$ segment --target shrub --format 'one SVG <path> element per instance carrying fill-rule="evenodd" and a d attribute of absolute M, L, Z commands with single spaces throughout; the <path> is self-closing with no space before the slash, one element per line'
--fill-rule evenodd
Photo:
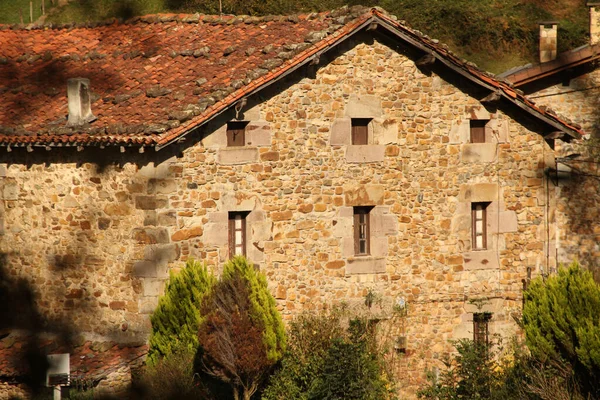
<path fill-rule="evenodd" d="M 589 271 L 584 270 L 575 262 L 567 268 L 561 268 L 557 275 L 548 277 L 545 281 L 540 278 L 533 280 L 525 294 L 525 304 L 523 314 L 523 320 L 528 346 L 533 356 L 542 361 L 555 362 L 559 364 L 568 364 L 572 369 L 581 391 L 594 397 L 600 395 L 600 319 L 597 314 L 600 307 L 600 288 Z"/>
<path fill-rule="evenodd" d="M 228 383 L 232 388 L 234 398 L 248 400 L 260 387 L 285 350 L 285 331 L 273 297 L 268 290 L 266 279 L 263 275 L 255 270 L 253 265 L 242 257 L 236 257 L 225 264 L 222 278 L 214 287 L 210 294 L 204 299 L 201 310 L 205 317 L 200 325 L 198 335 L 201 347 L 199 356 L 203 371 Z"/>
<path fill-rule="evenodd" d="M 185 267 L 177 274 L 171 272 L 170 279 L 166 286 L 164 295 L 160 297 L 157 308 L 151 316 L 152 330 L 150 340 L 150 347 L 147 361 L 148 365 L 155 365 L 159 359 L 172 353 L 174 349 L 186 349 L 194 352 L 198 346 L 197 333 L 201 317 L 199 308 L 202 300 L 206 294 L 216 282 L 215 278 L 208 270 L 206 266 L 197 261 L 188 260 Z"/>
<path fill-rule="evenodd" d="M 302 314 L 293 321 L 290 327 L 288 349 L 279 369 L 272 377 L 263 395 L 264 399 L 271 400 L 294 399 L 302 400 L 315 399 L 386 399 L 390 394 L 388 377 L 384 365 L 383 354 L 378 351 L 371 325 L 364 319 L 352 318 L 348 328 L 344 328 L 343 310 L 336 309 L 331 312 L 324 312 L 318 315 Z"/>

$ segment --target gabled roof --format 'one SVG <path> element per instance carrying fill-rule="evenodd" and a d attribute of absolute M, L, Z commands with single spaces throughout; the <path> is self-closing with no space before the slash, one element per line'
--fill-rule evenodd
<path fill-rule="evenodd" d="M 514 68 L 499 74 L 498 77 L 510 81 L 516 88 L 556 74 L 569 69 L 591 63 L 600 59 L 600 44 L 586 45 L 562 53 L 554 60 L 547 62 L 535 64 L 530 64 Z"/>
<path fill-rule="evenodd" d="M 159 149 L 175 141 L 237 103 L 320 56 L 324 52 L 364 29 L 385 30 L 394 37 L 416 47 L 474 83 L 507 100 L 546 124 L 550 129 L 563 131 L 570 137 L 580 137 L 580 128 L 563 120 L 549 110 L 539 108 L 511 86 L 452 54 L 446 47 L 408 27 L 380 9 L 353 7 L 325 13 L 282 17 L 215 16 L 197 15 L 164 15 L 141 17 L 121 24 L 115 23 L 86 27 L 41 28 L 26 30 L 0 26 L 0 146 L 72 146 L 99 145 L 152 146 Z M 88 125 L 72 128 L 65 127 L 67 113 L 66 80 L 74 77 L 89 78 L 94 96 L 92 108 L 98 120 Z"/>

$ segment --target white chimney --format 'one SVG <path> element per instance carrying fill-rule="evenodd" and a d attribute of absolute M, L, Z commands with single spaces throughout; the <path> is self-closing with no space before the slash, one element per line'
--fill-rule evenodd
<path fill-rule="evenodd" d="M 557 22 L 540 22 L 539 39 L 539 50 L 540 62 L 542 63 L 550 61 L 555 60 L 557 56 Z"/>
<path fill-rule="evenodd" d="M 90 102 L 90 83 L 89 79 L 83 78 L 73 78 L 68 80 L 67 90 L 68 100 L 68 108 L 69 112 L 67 126 L 77 126 L 94 121 L 97 118 L 92 114 Z"/>
<path fill-rule="evenodd" d="M 589 8 L 590 35 L 590 46 L 600 42 L 600 10 L 597 9 L 598 6 L 600 6 L 600 2 L 588 2 L 587 5 Z"/>

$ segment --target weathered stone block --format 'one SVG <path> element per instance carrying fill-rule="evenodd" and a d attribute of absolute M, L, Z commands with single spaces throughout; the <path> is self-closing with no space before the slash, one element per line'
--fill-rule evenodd
<path fill-rule="evenodd" d="M 175 180 L 169 179 L 150 179 L 148 182 L 148 194 L 169 194 L 175 192 L 177 189 L 177 184 Z"/>
<path fill-rule="evenodd" d="M 136 196 L 135 200 L 135 204 L 137 209 L 146 210 L 153 210 L 162 208 L 166 208 L 168 204 L 167 198 L 162 196 Z"/>
<path fill-rule="evenodd" d="M 180 254 L 180 249 L 178 245 L 174 244 L 169 244 L 165 245 L 156 245 L 146 246 L 144 249 L 144 256 L 145 260 L 154 262 L 158 265 L 165 265 L 170 262 L 174 261 L 178 259 Z"/>
<path fill-rule="evenodd" d="M 133 276 L 137 277 L 148 278 L 157 278 L 157 266 L 155 262 L 151 261 L 139 261 L 134 263 L 133 268 Z"/>
<path fill-rule="evenodd" d="M 345 115 L 352 118 L 374 118 L 383 116 L 381 101 L 380 97 L 375 95 L 351 95 L 345 109 Z"/>
<path fill-rule="evenodd" d="M 271 130 L 269 122 L 262 122 L 259 121 L 255 122 L 250 122 L 246 127 L 246 139 L 247 145 L 252 146 L 258 146 L 258 147 L 271 145 Z"/>
<path fill-rule="evenodd" d="M 143 291 L 143 296 L 159 296 L 165 293 L 164 292 L 165 280 L 159 279 L 145 279 L 142 281 Z"/>
<path fill-rule="evenodd" d="M 494 269 L 498 269 L 498 258 L 496 252 L 491 250 L 486 251 L 474 251 L 468 252 L 463 254 L 463 260 L 464 269 L 468 271 L 471 270 Z"/>
<path fill-rule="evenodd" d="M 176 226 L 177 222 L 177 218 L 176 213 L 175 211 L 171 211 L 167 212 L 163 212 L 158 214 L 157 223 L 161 226 Z"/>
<path fill-rule="evenodd" d="M 385 273 L 386 269 L 386 265 L 385 258 L 367 256 L 365 257 L 358 257 L 347 259 L 348 263 L 346 267 L 346 275 L 355 274 L 370 274 Z"/>
<path fill-rule="evenodd" d="M 291 210 L 285 210 L 287 211 L 279 212 L 275 212 L 271 213 L 271 219 L 275 222 L 291 220 L 293 214 Z"/>
<path fill-rule="evenodd" d="M 163 228 L 137 228 L 132 231 L 132 238 L 141 243 L 146 244 L 169 243 L 169 238 L 168 231 Z"/>
<path fill-rule="evenodd" d="M 357 186 L 354 184 L 344 185 L 345 205 L 348 206 L 358 206 L 379 205 L 383 204 L 385 190 L 383 185 L 363 185 Z"/>
<path fill-rule="evenodd" d="M 5 200 L 17 200 L 18 198 L 18 193 L 19 191 L 17 182 L 12 179 L 8 178 L 3 180 L 2 197 Z"/>
<path fill-rule="evenodd" d="M 259 160 L 259 155 L 258 148 L 254 147 L 228 147 L 224 148 L 220 148 L 217 153 L 217 161 L 219 164 L 228 165 L 244 164 L 256 162 Z"/>
<path fill-rule="evenodd" d="M 346 149 L 346 161 L 349 163 L 362 163 L 383 162 L 385 155 L 385 145 L 349 145 Z"/>
<path fill-rule="evenodd" d="M 202 236 L 203 232 L 203 230 L 202 226 L 194 226 L 188 228 L 182 229 L 176 232 L 171 236 L 171 240 L 174 241 L 180 241 L 189 239 L 195 237 Z"/>
<path fill-rule="evenodd" d="M 342 118 L 334 120 L 331 128 L 330 143 L 332 146 L 347 145 L 351 145 L 351 118 Z"/>
<path fill-rule="evenodd" d="M 461 185 L 459 196 L 459 201 L 468 202 L 492 202 L 498 200 L 498 185 L 495 183 L 475 183 L 477 184 L 465 185 Z"/>
<path fill-rule="evenodd" d="M 469 143 L 470 144 L 463 144 L 461 147 L 461 161 L 468 163 L 481 162 L 492 162 L 496 159 L 497 155 L 497 144 L 493 143 L 477 143 L 473 144 Z"/>

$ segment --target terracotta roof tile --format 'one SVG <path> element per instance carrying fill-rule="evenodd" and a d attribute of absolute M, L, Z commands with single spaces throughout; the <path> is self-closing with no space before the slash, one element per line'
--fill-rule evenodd
<path fill-rule="evenodd" d="M 246 17 L 169 14 L 136 18 L 126 23 L 114 23 L 91 27 L 65 27 L 53 29 L 8 29 L 0 25 L 0 144 L 123 144 L 164 146 L 237 102 L 343 40 L 370 21 L 379 21 L 410 42 L 436 54 L 445 63 L 464 72 L 470 78 L 490 87 L 502 90 L 508 97 L 522 101 L 508 86 L 453 55 L 445 47 L 402 24 L 381 10 L 353 7 L 332 12 L 288 17 Z M 65 127 L 67 113 L 66 80 L 74 77 L 90 78 L 93 95 L 92 109 L 97 120 L 88 126 L 69 128 Z M 571 126 L 552 116 L 554 122 L 572 131 Z M 546 118 L 539 110 L 527 108 L 527 111 Z"/>

